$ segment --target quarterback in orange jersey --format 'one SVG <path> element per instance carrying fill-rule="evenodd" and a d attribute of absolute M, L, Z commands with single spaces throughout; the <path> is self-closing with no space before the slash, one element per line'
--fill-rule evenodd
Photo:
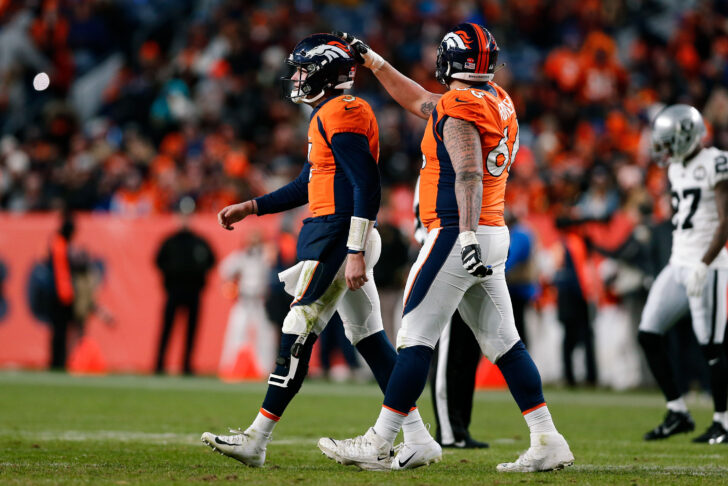
<path fill-rule="evenodd" d="M 423 155 L 419 192 L 421 218 L 429 233 L 406 283 L 402 326 L 397 337 L 398 356 L 377 422 L 364 436 L 342 440 L 321 439 L 319 445 L 327 455 L 343 463 L 368 464 L 384 456 L 408 415 L 409 407 L 423 392 L 434 347 L 442 331 L 456 309 L 474 333 L 485 356 L 499 367 L 530 429 L 531 447 L 515 461 L 498 465 L 496 470 L 504 472 L 532 472 L 559 469 L 573 464 L 574 458 L 564 437 L 556 430 L 543 396 L 540 375 L 517 332 L 504 272 L 509 245 L 509 234 L 503 217 L 506 180 L 518 148 L 518 124 L 514 106 L 508 94 L 493 81 L 499 49 L 491 33 L 479 24 L 465 23 L 455 27 L 444 36 L 439 47 L 436 65 L 436 78 L 449 89 L 444 95 L 432 94 L 399 72 L 361 41 L 345 33 L 334 33 L 350 44 L 361 64 L 370 69 L 393 98 L 407 110 L 428 121 L 421 146 Z M 393 461 L 393 468 L 404 467 L 413 453 L 405 443 Z"/>
<path fill-rule="evenodd" d="M 380 202 L 380 183 L 377 163 L 379 155 L 378 126 L 372 110 L 366 101 L 342 92 L 352 86 L 356 69 L 356 62 L 348 44 L 331 34 L 315 34 L 306 38 L 295 47 L 287 62 L 293 70 L 289 98 L 294 102 L 313 106 L 308 133 L 308 159 L 298 177 L 280 189 L 260 197 L 224 208 L 217 216 L 222 228 L 232 230 L 234 224 L 252 214 L 262 215 L 279 212 L 308 204 L 313 217 L 306 219 L 300 232 L 297 247 L 298 264 L 278 275 L 288 291 L 295 298 L 284 321 L 276 367 L 269 377 L 267 394 L 255 419 L 248 429 L 223 436 L 205 432 L 202 441 L 221 453 L 251 466 L 262 466 L 273 429 L 304 381 L 314 342 L 336 311 L 341 315 L 347 337 L 356 347 L 370 367 L 381 388 L 385 390 L 396 360 L 396 352 L 383 331 L 379 299 L 373 277 L 373 270 L 381 251 L 381 240 L 374 226 Z M 440 460 L 442 450 L 426 429 L 413 403 L 411 417 L 403 426 L 405 443 L 419 455 L 407 464 L 411 468 Z M 385 461 L 372 465 L 376 469 L 390 469 L 392 455 L 388 449 Z"/>

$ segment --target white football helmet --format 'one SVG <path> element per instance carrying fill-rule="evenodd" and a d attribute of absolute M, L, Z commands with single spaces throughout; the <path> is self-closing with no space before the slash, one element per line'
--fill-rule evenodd
<path fill-rule="evenodd" d="M 664 108 L 655 118 L 652 124 L 651 143 L 651 158 L 659 165 L 663 166 L 671 162 L 683 162 L 686 157 L 694 152 L 700 145 L 706 133 L 706 129 L 701 115 L 697 109 L 691 106 L 683 104 L 676 104 Z"/>

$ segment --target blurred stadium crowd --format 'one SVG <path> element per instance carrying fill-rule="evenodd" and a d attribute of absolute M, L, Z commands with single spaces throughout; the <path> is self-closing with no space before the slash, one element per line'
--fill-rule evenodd
<path fill-rule="evenodd" d="M 521 147 L 509 185 L 509 207 L 521 216 L 532 212 L 604 218 L 622 205 L 661 198 L 665 177 L 648 166 L 646 126 L 661 103 L 685 102 L 703 109 L 718 147 L 728 148 L 728 94 L 727 2 L 566 0 L 557 3 L 537 0 L 458 2 L 429 0 L 364 1 L 118 0 L 1 0 L 0 7 L 0 209 L 11 211 L 34 211 L 66 206 L 74 209 L 110 211 L 132 216 L 171 210 L 184 195 L 194 197 L 199 211 L 215 211 L 227 204 L 273 188 L 296 174 L 305 154 L 306 110 L 282 99 L 279 81 L 285 57 L 298 40 L 311 32 L 343 29 L 362 36 L 395 66 L 430 90 L 441 91 L 433 76 L 436 45 L 446 28 L 463 20 L 480 22 L 492 30 L 501 47 L 501 60 L 508 64 L 496 77 L 516 103 L 521 129 Z M 381 128 L 381 168 L 385 187 L 403 185 L 411 190 L 421 158 L 419 150 L 422 123 L 397 108 L 371 76 L 361 68 L 355 90 L 375 107 Z M 31 87 L 34 74 L 45 71 L 51 76 L 50 89 L 38 92 Z"/>
<path fill-rule="evenodd" d="M 280 83 L 286 55 L 301 38 L 313 32 L 344 30 L 361 36 L 396 67 L 431 91 L 443 91 L 433 76 L 437 46 L 446 29 L 462 21 L 480 22 L 491 30 L 501 47 L 500 61 L 507 63 L 495 78 L 513 97 L 520 123 L 520 148 L 508 182 L 507 205 L 513 217 L 529 222 L 546 248 L 578 227 L 579 244 L 611 257 L 637 234 L 635 228 L 664 221 L 670 214 L 665 173 L 649 163 L 649 121 L 663 105 L 680 102 L 694 105 L 703 112 L 714 145 L 728 150 L 728 1 L 655 0 L 488 0 L 455 2 L 444 0 L 291 0 L 0 0 L 0 211 L 45 211 L 59 208 L 111 212 L 130 218 L 173 211 L 184 197 L 192 197 L 198 212 L 215 212 L 227 205 L 279 187 L 297 175 L 305 157 L 308 108 L 285 101 Z M 424 122 L 402 111 L 363 67 L 358 73 L 354 91 L 374 107 L 380 127 L 382 181 L 385 189 L 381 217 L 408 232 L 411 228 L 411 195 L 421 161 L 419 146 Z M 36 92 L 32 80 L 38 72 L 50 74 L 50 88 Z M 553 276 L 564 260 L 539 262 L 543 275 Z M 586 300 L 603 301 L 605 290 L 583 287 Z M 608 280 L 609 269 L 599 268 L 602 282 Z M 589 280 L 578 270 L 582 284 Z"/>

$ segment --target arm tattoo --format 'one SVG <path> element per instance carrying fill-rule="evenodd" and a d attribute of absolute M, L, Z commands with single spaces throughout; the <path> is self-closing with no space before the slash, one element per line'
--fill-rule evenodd
<path fill-rule="evenodd" d="M 716 258 L 725 245 L 728 238 L 728 180 L 724 180 L 715 185 L 715 196 L 718 213 L 719 224 L 715 231 L 709 247 L 704 255 L 702 261 L 708 265 Z"/>
<path fill-rule="evenodd" d="M 483 177 L 483 162 L 480 135 L 475 126 L 469 122 L 454 118 L 446 118 L 443 129 L 443 138 L 446 149 L 452 162 L 455 173 L 455 192 L 459 213 L 459 221 L 460 231 L 477 231 L 482 205 Z"/>
<path fill-rule="evenodd" d="M 433 95 L 428 100 L 423 102 L 420 106 L 420 111 L 427 119 L 431 115 L 441 95 Z"/>
<path fill-rule="evenodd" d="M 420 112 L 421 110 L 422 114 L 428 117 L 431 115 L 433 110 L 434 110 L 435 105 L 432 101 L 428 101 L 421 104 L 420 108 Z"/>

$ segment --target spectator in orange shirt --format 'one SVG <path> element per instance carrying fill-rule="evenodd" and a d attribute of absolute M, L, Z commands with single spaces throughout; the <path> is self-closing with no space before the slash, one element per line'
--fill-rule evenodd
<path fill-rule="evenodd" d="M 155 206 L 154 195 L 144 183 L 142 177 L 140 170 L 134 167 L 129 167 L 123 181 L 123 186 L 113 195 L 111 203 L 111 211 L 123 216 L 132 217 L 146 216 L 154 212 Z"/>
<path fill-rule="evenodd" d="M 61 370 L 65 369 L 67 352 L 67 334 L 69 325 L 73 318 L 74 291 L 71 273 L 69 253 L 69 246 L 75 231 L 75 226 L 71 215 L 65 213 L 61 226 L 56 234 L 51 239 L 49 251 L 49 256 L 55 291 L 50 310 L 51 328 L 51 355 L 50 368 Z"/>
<path fill-rule="evenodd" d="M 579 38 L 573 35 L 566 35 L 564 45 L 556 48 L 551 51 L 545 61 L 543 67 L 545 75 L 554 81 L 562 92 L 567 93 L 573 93 L 578 89 L 582 67 L 579 53 L 577 49 Z"/>

